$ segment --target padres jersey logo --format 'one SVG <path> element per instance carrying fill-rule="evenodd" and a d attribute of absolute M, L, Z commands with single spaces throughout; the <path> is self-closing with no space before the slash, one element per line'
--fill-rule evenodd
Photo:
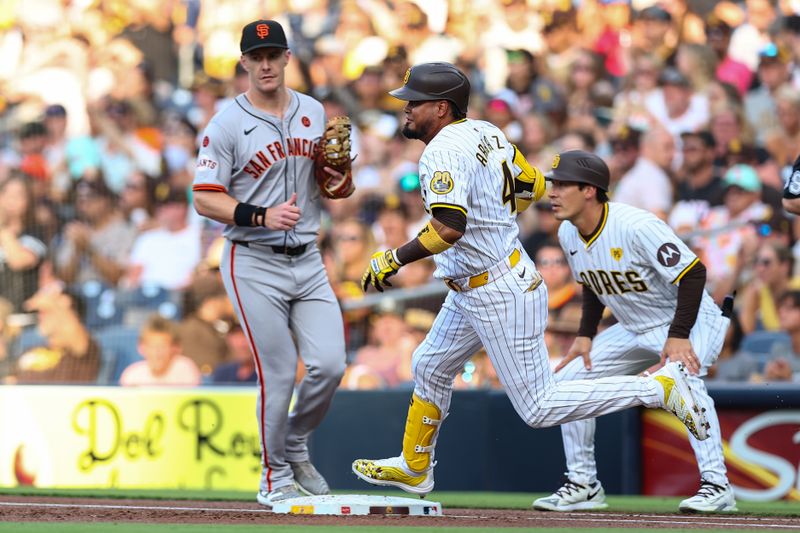
<path fill-rule="evenodd" d="M 411 72 L 411 68 L 408 68 L 404 76 L 403 81 L 403 85 L 406 85 L 410 76 Z"/>
<path fill-rule="evenodd" d="M 611 256 L 614 260 L 619 261 L 620 261 L 623 255 L 623 251 L 622 248 L 611 248 L 610 250 Z"/>
<path fill-rule="evenodd" d="M 552 169 L 556 169 L 559 165 L 560 161 L 560 154 L 556 154 L 554 157 L 552 165 Z"/>
<path fill-rule="evenodd" d="M 431 191 L 438 195 L 447 194 L 454 188 L 454 184 L 449 171 L 436 171 L 433 175 L 430 185 Z"/>

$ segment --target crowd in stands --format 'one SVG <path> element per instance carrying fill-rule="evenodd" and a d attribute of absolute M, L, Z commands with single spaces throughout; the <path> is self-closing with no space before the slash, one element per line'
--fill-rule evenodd
<path fill-rule="evenodd" d="M 270 0 L 263 2 L 220 0 L 92 0 L 84 2 L 28 0 L 8 3 L 0 18 L 0 305 L 0 378 L 4 383 L 197 384 L 249 384 L 257 380 L 245 333 L 238 325 L 218 274 L 222 227 L 192 210 L 190 189 L 198 140 L 211 116 L 247 88 L 247 77 L 238 64 L 241 26 L 258 17 L 277 19 L 287 28 L 293 57 L 287 70 L 287 85 L 322 100 L 328 116 L 346 114 L 354 120 L 354 197 L 326 203 L 319 246 L 345 318 L 349 367 L 341 386 L 360 389 L 409 386 L 411 353 L 430 327 L 448 289 L 434 278 L 433 261 L 419 261 L 402 269 L 385 298 L 369 300 L 358 286 L 370 253 L 407 242 L 428 220 L 419 195 L 418 159 L 424 145 L 400 136 L 403 103 L 389 96 L 411 64 L 441 60 L 457 64 L 472 82 L 469 116 L 496 123 L 533 163 L 546 171 L 558 151 L 579 148 L 602 155 L 612 171 L 611 199 L 652 211 L 669 223 L 700 256 L 708 271 L 707 287 L 717 302 L 736 291 L 735 315 L 723 353 L 708 380 L 800 382 L 800 220 L 782 210 L 781 191 L 800 150 L 800 5 L 792 0 L 697 1 L 675 0 Z M 539 267 L 549 289 L 548 346 L 554 367 L 575 336 L 580 315 L 580 295 L 556 237 L 558 225 L 545 199 L 519 216 L 521 242 Z M 485 353 L 480 352 L 465 367 L 456 382 L 460 388 L 499 387 Z"/>

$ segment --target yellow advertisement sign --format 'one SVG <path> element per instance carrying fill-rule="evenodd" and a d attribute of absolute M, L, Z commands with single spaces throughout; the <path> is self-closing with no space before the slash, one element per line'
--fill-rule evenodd
<path fill-rule="evenodd" d="M 224 388 L 188 389 L 98 387 L 0 386 L 0 487 L 31 485 L 40 487 L 129 488 L 166 488 L 252 490 L 257 487 L 261 470 L 255 389 Z"/>

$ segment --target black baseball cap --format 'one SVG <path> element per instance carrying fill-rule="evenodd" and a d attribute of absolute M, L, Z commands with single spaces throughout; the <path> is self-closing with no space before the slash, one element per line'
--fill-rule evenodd
<path fill-rule="evenodd" d="M 662 72 L 659 80 L 662 85 L 669 85 L 687 88 L 691 88 L 691 82 L 684 74 L 674 67 L 667 67 Z"/>
<path fill-rule="evenodd" d="M 240 44 L 241 53 L 245 54 L 253 50 L 266 47 L 288 49 L 288 45 L 285 33 L 283 28 L 277 21 L 260 19 L 247 24 L 243 29 Z"/>
<path fill-rule="evenodd" d="M 582 150 L 568 150 L 556 155 L 553 161 L 551 170 L 545 176 L 548 181 L 557 180 L 567 182 L 585 183 L 596 187 L 604 191 L 609 191 L 610 174 L 607 164 L 598 155 Z"/>

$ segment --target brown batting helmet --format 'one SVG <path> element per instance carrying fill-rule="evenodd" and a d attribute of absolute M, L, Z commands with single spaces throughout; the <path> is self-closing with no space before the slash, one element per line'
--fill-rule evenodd
<path fill-rule="evenodd" d="M 552 169 L 546 175 L 547 180 L 555 180 L 569 182 L 585 183 L 596 187 L 604 191 L 609 191 L 610 173 L 607 165 L 600 157 L 592 153 L 581 150 L 569 150 L 556 155 L 553 160 Z"/>
<path fill-rule="evenodd" d="M 404 85 L 400 88 L 390 91 L 389 94 L 401 100 L 413 101 L 448 100 L 463 114 L 467 112 L 471 88 L 470 83 L 466 75 L 452 64 L 444 62 L 433 62 L 416 65 L 407 70 L 404 80 Z"/>

